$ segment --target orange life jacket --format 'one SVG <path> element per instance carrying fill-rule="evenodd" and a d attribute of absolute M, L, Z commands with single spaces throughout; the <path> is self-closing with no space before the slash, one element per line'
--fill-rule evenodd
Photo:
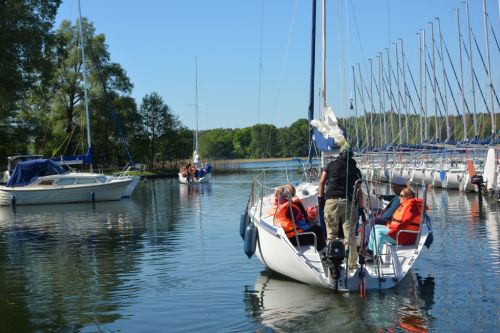
<path fill-rule="evenodd" d="M 294 221 L 296 223 L 304 219 L 303 215 L 299 207 L 296 203 L 301 201 L 298 199 L 294 199 L 291 203 L 287 201 L 279 206 L 278 210 L 276 212 L 274 223 L 277 226 L 281 226 L 284 230 L 288 238 L 295 236 L 295 229 L 299 233 L 303 232 L 303 230 L 295 226 Z M 292 213 L 293 215 L 293 220 L 290 211 L 290 204 L 291 206 Z"/>
<path fill-rule="evenodd" d="M 418 231 L 420 227 L 420 221 L 422 210 L 423 201 L 419 198 L 414 198 L 406 201 L 399 206 L 393 214 L 391 222 L 388 225 L 389 231 L 388 235 L 394 239 L 396 239 L 399 230 L 407 230 Z M 410 245 L 415 243 L 418 234 L 400 233 L 398 239 L 398 245 Z"/>

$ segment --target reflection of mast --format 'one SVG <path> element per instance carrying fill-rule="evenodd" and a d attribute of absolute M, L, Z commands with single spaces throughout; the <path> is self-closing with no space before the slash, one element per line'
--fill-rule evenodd
<path fill-rule="evenodd" d="M 87 76 L 85 56 L 84 48 L 83 35 L 82 23 L 81 12 L 80 0 L 78 0 L 79 18 L 79 31 L 81 43 L 82 62 L 82 66 L 84 83 L 84 98 L 85 108 L 86 124 L 88 149 L 90 153 L 92 149 L 91 137 L 90 126 L 90 121 L 88 107 L 87 84 Z M 91 174 L 93 171 L 93 166 L 91 160 L 89 164 Z"/>

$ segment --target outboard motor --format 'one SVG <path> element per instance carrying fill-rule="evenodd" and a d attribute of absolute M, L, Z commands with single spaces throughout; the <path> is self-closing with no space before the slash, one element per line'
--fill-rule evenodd
<path fill-rule="evenodd" d="M 335 286 L 335 290 L 338 291 L 338 282 L 340 275 L 341 265 L 345 257 L 345 247 L 342 241 L 338 239 L 330 241 L 327 246 L 327 250 L 326 255 L 327 263 L 329 267 L 330 275 L 333 278 Z"/>
<path fill-rule="evenodd" d="M 471 179 L 471 183 L 480 187 L 483 185 L 484 185 L 484 183 L 482 175 L 474 175 Z"/>

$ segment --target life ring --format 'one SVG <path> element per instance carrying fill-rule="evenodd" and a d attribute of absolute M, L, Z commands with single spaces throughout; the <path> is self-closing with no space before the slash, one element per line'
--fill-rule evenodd
<path fill-rule="evenodd" d="M 192 167 L 189 167 L 189 172 L 190 174 L 194 174 L 196 172 L 196 168 L 194 166 L 190 166 Z"/>

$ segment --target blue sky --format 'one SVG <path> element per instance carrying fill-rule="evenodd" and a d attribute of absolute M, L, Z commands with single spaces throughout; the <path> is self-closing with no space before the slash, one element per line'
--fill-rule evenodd
<path fill-rule="evenodd" d="M 198 57 L 198 98 L 200 106 L 199 129 L 224 128 L 239 128 L 253 125 L 259 122 L 273 124 L 279 127 L 288 126 L 299 118 L 306 118 L 309 100 L 311 0 L 186 0 L 182 1 L 164 0 L 123 1 L 115 0 L 81 0 L 82 15 L 94 23 L 97 33 L 105 34 L 112 61 L 120 63 L 134 84 L 132 95 L 139 105 L 144 95 L 157 91 L 186 126 L 194 129 L 195 73 L 195 58 Z M 376 58 L 378 52 L 383 52 L 385 65 L 387 61 L 385 48 L 391 46 L 391 57 L 395 56 L 394 44 L 399 38 L 403 38 L 406 55 L 417 80 L 418 62 L 418 41 L 416 33 L 424 27 L 430 35 L 428 22 L 439 16 L 443 35 L 454 60 L 458 65 L 457 22 L 455 7 L 460 9 L 463 35 L 466 28 L 465 5 L 459 0 L 329 0 L 327 11 L 327 98 L 339 117 L 348 115 L 348 101 L 351 94 L 351 66 L 359 62 L 366 80 L 369 76 L 368 58 Z M 471 23 L 484 57 L 484 30 L 481 0 L 472 0 L 469 4 Z M 78 16 L 78 0 L 63 0 L 57 16 L 56 27 L 63 20 L 75 21 Z M 499 58 L 494 39 L 490 31 L 490 49 L 494 86 L 499 84 Z M 498 0 L 487 0 L 488 13 L 496 34 L 500 38 Z M 318 92 L 320 70 L 318 66 L 316 72 Z M 317 53 L 317 65 L 321 59 L 319 47 Z M 481 82 L 487 83 L 483 76 Z"/>

